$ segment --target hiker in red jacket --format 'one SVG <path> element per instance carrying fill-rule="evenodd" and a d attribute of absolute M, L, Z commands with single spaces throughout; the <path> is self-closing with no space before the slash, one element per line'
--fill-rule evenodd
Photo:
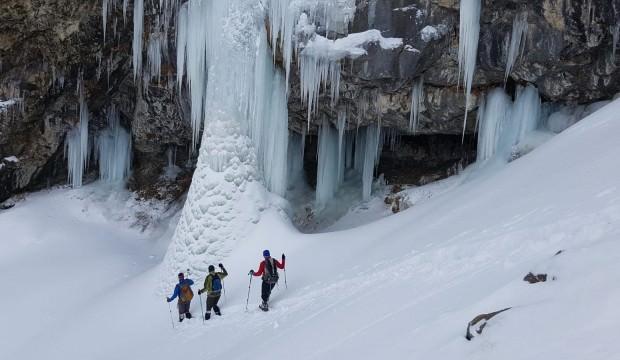
<path fill-rule="evenodd" d="M 261 296 L 263 301 L 261 305 L 259 306 L 261 310 L 268 311 L 268 302 L 272 290 L 278 282 L 279 277 L 277 269 L 285 269 L 285 255 L 283 254 L 280 262 L 270 256 L 269 250 L 263 250 L 264 261 L 260 263 L 258 271 L 250 270 L 250 274 L 254 276 L 262 276 L 262 285 Z"/>

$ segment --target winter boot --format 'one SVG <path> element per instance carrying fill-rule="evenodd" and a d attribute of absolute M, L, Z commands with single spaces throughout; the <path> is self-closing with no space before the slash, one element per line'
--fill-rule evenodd
<path fill-rule="evenodd" d="M 205 320 L 209 320 L 211 316 L 211 313 L 210 312 L 206 312 L 205 315 Z"/>
<path fill-rule="evenodd" d="M 266 311 L 270 310 L 268 308 L 268 303 L 263 301 L 259 306 L 260 309 L 266 312 Z"/>
<path fill-rule="evenodd" d="M 191 319 L 192 318 L 192 314 L 189 312 L 188 311 L 185 315 L 187 319 Z"/>
<path fill-rule="evenodd" d="M 214 311 L 216 315 L 220 316 L 222 315 L 219 307 L 218 306 L 214 306 Z"/>

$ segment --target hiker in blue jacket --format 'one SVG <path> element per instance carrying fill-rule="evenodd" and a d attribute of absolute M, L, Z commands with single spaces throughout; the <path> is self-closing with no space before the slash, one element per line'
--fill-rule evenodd
<path fill-rule="evenodd" d="M 179 322 L 182 322 L 185 317 L 191 319 L 190 307 L 191 301 L 194 295 L 191 287 L 195 283 L 190 279 L 185 279 L 183 272 L 178 274 L 179 283 L 175 287 L 174 291 L 171 297 L 167 298 L 167 302 L 172 302 L 175 298 L 179 297 L 177 304 L 178 309 L 179 313 Z"/>

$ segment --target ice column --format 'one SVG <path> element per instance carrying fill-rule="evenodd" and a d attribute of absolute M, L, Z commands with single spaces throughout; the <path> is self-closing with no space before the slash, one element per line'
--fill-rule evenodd
<path fill-rule="evenodd" d="M 487 95 L 484 113 L 479 124 L 477 161 L 482 162 L 491 158 L 499 151 L 511 146 L 510 141 L 510 129 L 509 131 L 512 101 L 502 88 L 495 88 Z"/>
<path fill-rule="evenodd" d="M 79 104 L 79 125 L 70 131 L 67 135 L 65 146 L 65 155 L 68 160 L 68 175 L 70 184 L 75 188 L 82 187 L 83 175 L 88 163 L 89 159 L 88 128 L 89 124 L 89 112 L 85 98 L 82 81 L 79 78 L 78 82 Z"/>
<path fill-rule="evenodd" d="M 378 125 L 374 126 L 369 126 L 366 128 L 365 145 L 363 153 L 364 157 L 362 176 L 362 194 L 364 200 L 369 200 L 372 192 L 372 184 L 374 175 L 374 171 L 379 159 L 379 150 L 380 130 Z"/>
<path fill-rule="evenodd" d="M 522 142 L 530 132 L 534 131 L 538 127 L 542 113 L 541 100 L 537 88 L 532 85 L 528 85 L 527 87 L 519 89 L 513 108 L 512 116 L 512 120 L 518 128 L 518 133 L 516 137 L 515 145 Z"/>
<path fill-rule="evenodd" d="M 423 76 L 415 80 L 412 89 L 412 98 L 411 107 L 410 122 L 409 127 L 411 132 L 416 133 L 418 127 L 419 121 L 419 116 L 421 111 L 421 107 L 423 100 Z"/>
<path fill-rule="evenodd" d="M 319 130 L 318 149 L 318 163 L 317 174 L 316 197 L 316 203 L 318 209 L 323 208 L 334 195 L 338 186 L 338 134 L 325 118 Z"/>

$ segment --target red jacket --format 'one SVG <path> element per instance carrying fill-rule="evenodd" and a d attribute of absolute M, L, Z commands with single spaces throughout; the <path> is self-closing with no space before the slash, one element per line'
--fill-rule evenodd
<path fill-rule="evenodd" d="M 253 274 L 255 276 L 262 276 L 265 271 L 265 265 L 266 267 L 265 260 L 264 260 L 260 263 L 258 271 Z M 285 267 L 285 258 L 284 260 L 283 258 L 281 263 L 277 260 L 274 257 L 274 262 L 277 268 L 282 269 L 286 268 Z"/>

